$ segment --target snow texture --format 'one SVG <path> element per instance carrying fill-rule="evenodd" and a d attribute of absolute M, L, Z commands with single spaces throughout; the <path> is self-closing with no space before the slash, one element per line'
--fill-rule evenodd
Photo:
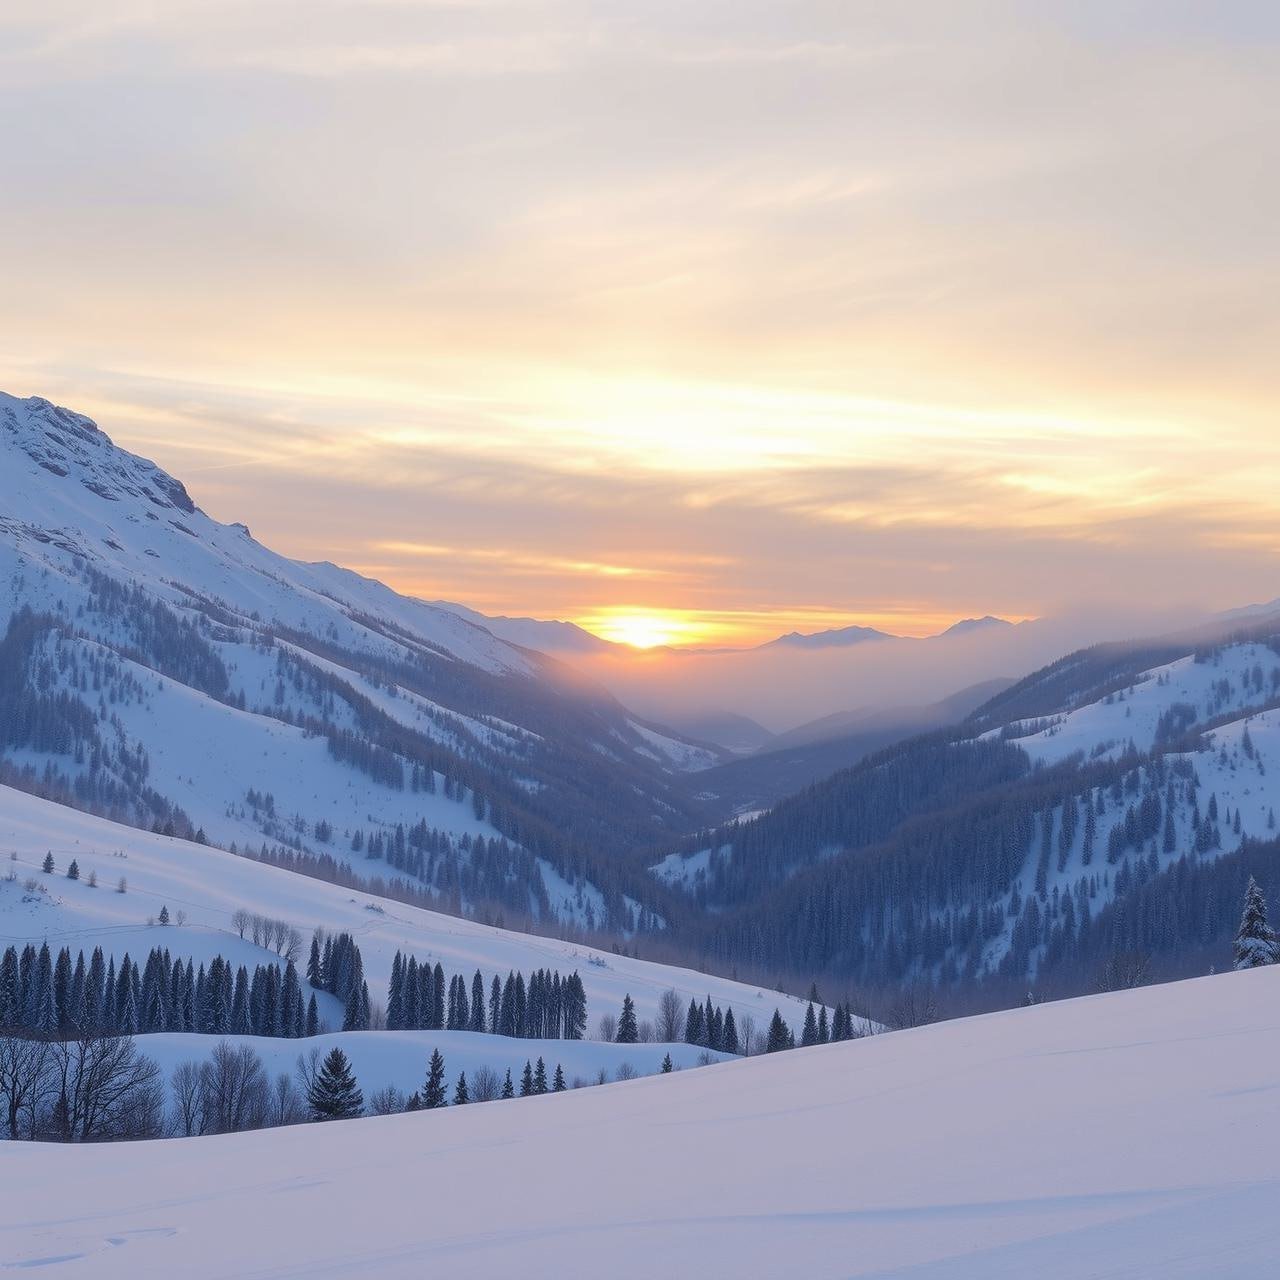
<path fill-rule="evenodd" d="M 0 1168 L 0 1231 L 8 1266 L 76 1277 L 327 1277 L 574 1278 L 720 1275 L 746 1278 L 910 1276 L 913 1280 L 1077 1280 L 1081 1277 L 1248 1280 L 1269 1272 L 1280 1247 L 1280 1184 L 1273 1155 L 1280 1137 L 1280 1030 L 1275 1019 L 1280 970 L 1271 968 L 1053 1004 L 581 1091 L 439 1111 L 226 1136 L 97 1147 L 10 1147 Z"/>

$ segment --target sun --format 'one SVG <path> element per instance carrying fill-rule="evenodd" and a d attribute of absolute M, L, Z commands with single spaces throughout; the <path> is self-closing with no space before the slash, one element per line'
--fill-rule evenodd
<path fill-rule="evenodd" d="M 699 630 L 691 620 L 672 613 L 648 612 L 634 612 L 619 610 L 585 620 L 582 625 L 604 639 L 639 649 L 650 649 L 660 646 L 686 642 Z"/>

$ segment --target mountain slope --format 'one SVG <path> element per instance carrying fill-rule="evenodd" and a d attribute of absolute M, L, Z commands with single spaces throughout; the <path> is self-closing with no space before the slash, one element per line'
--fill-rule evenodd
<path fill-rule="evenodd" d="M 238 934 L 232 916 L 241 906 L 290 923 L 307 939 L 318 925 L 330 934 L 351 933 L 362 951 L 364 974 L 375 1002 L 384 1003 L 396 951 L 442 963 L 450 973 L 482 970 L 485 976 L 546 968 L 580 973 L 587 994 L 588 1033 L 593 1035 L 601 1013 L 617 1013 L 625 994 L 632 994 L 640 1018 L 653 1019 L 661 993 L 674 986 L 684 1001 L 708 997 L 763 1027 L 776 1006 L 797 1030 L 802 1024 L 806 1005 L 798 1000 L 731 980 L 638 959 L 582 944 L 510 931 L 416 907 L 308 877 L 221 850 L 126 827 L 0 786 L 0 864 L 15 877 L 0 879 L 0 932 L 6 944 L 32 942 L 89 950 L 99 944 L 107 957 L 144 956 L 151 947 L 163 946 L 198 963 L 219 954 L 250 969 L 275 957 Z M 163 927 L 154 923 L 162 906 L 185 913 L 184 924 Z M 54 856 L 56 871 L 46 876 L 39 867 L 48 851 Z M 64 875 L 72 857 L 79 863 L 80 879 L 72 882 Z M 114 891 L 120 876 L 127 878 L 127 893 Z M 97 873 L 98 887 L 89 885 L 90 873 Z"/>
<path fill-rule="evenodd" d="M 1082 1275 L 1247 1280 L 1265 1273 L 1280 1246 L 1280 1187 L 1272 1154 L 1279 1139 L 1280 1037 L 1273 1013 L 1280 969 L 1267 969 L 1028 1009 L 578 1092 L 410 1115 L 200 1139 L 90 1147 L 37 1146 L 11 1168 L 0 1203 L 7 1258 L 20 1267 L 74 1262 L 76 1275 L 186 1276 L 483 1277 L 512 1274 L 571 1277 L 709 1274 L 832 1277 L 906 1275 L 934 1280 L 1074 1280 Z"/>
<path fill-rule="evenodd" d="M 1191 973 L 1209 952 L 1220 963 L 1247 873 L 1280 890 L 1266 859 L 1280 810 L 1280 618 L 1254 620 L 1246 634 L 1233 627 L 1079 652 L 997 695 L 963 724 L 907 740 L 776 804 L 768 813 L 690 839 L 654 866 L 655 875 L 715 912 L 704 926 L 708 949 L 723 963 L 750 961 L 880 988 L 916 981 L 990 991 L 989 1000 L 1016 998 L 1032 984 L 1057 992 L 1089 989 L 1115 956 L 1139 952 L 1163 974 Z"/>
<path fill-rule="evenodd" d="M 626 931 L 663 904 L 644 877 L 630 872 L 621 854 L 691 825 L 699 809 L 678 775 L 715 753 L 631 717 L 608 693 L 542 655 L 509 643 L 450 610 L 414 601 L 336 565 L 293 562 L 258 544 L 243 525 L 220 525 L 198 509 L 180 482 L 112 444 L 92 421 L 43 401 L 0 396 L 0 630 L 7 626 L 0 665 L 0 766 L 6 780 L 125 820 L 227 844 L 268 843 L 311 858 L 349 860 L 433 893 L 456 909 L 505 913 Z"/>

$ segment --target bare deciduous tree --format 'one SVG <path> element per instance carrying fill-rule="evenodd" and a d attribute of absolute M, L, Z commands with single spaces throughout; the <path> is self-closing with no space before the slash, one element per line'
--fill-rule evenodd
<path fill-rule="evenodd" d="M 49 1043 L 52 1102 L 41 1128 L 52 1139 L 62 1141 L 97 1141 L 154 1137 L 163 1135 L 165 1104 L 163 1083 L 157 1064 L 139 1053 L 132 1037 L 86 1036 Z"/>
<path fill-rule="evenodd" d="M 225 1040 L 215 1046 L 209 1059 L 203 1066 L 204 1116 L 206 1131 L 216 1133 L 236 1132 L 261 1127 L 267 1120 L 269 1097 L 268 1082 L 261 1058 L 249 1045 L 234 1046 Z"/>
<path fill-rule="evenodd" d="M 904 989 L 890 1011 L 888 1020 L 890 1026 L 897 1030 L 927 1025 L 937 1020 L 938 1014 L 936 995 L 932 988 L 913 982 Z"/>
<path fill-rule="evenodd" d="M 616 1039 L 617 1031 L 617 1017 L 611 1013 L 604 1013 L 600 1018 L 598 1026 L 598 1037 L 601 1041 L 612 1042 Z"/>
<path fill-rule="evenodd" d="M 172 1129 L 180 1136 L 194 1136 L 204 1132 L 204 1078 L 202 1065 L 196 1061 L 188 1060 L 177 1065 L 171 1074 L 170 1086 L 173 1103 L 173 1114 Z"/>
<path fill-rule="evenodd" d="M 281 1126 L 302 1123 L 308 1118 L 308 1114 L 305 1100 L 298 1090 L 291 1076 L 286 1073 L 279 1073 L 270 1091 L 268 1125 Z"/>
<path fill-rule="evenodd" d="M 757 1052 L 756 1043 L 757 1029 L 754 1015 L 750 1013 L 744 1013 L 737 1022 L 740 1050 L 743 1056 L 751 1056 Z"/>
<path fill-rule="evenodd" d="M 384 1115 L 397 1114 L 404 1111 L 407 1100 L 403 1092 L 394 1085 L 387 1085 L 371 1094 L 369 1101 L 369 1113 L 375 1115 Z"/>
<path fill-rule="evenodd" d="M 499 1099 L 502 1088 L 502 1079 L 494 1068 L 487 1066 L 480 1066 L 469 1077 L 469 1095 L 472 1102 L 483 1102 Z"/>
<path fill-rule="evenodd" d="M 35 1120 L 44 1108 L 52 1082 L 48 1044 L 42 1040 L 23 1036 L 7 1035 L 0 1038 L 0 1095 L 4 1101 L 8 1134 L 11 1139 L 35 1137 Z"/>
<path fill-rule="evenodd" d="M 655 1030 L 654 1023 L 648 1020 L 641 1020 L 637 1026 L 637 1040 L 641 1043 L 652 1043 L 655 1039 Z"/>
<path fill-rule="evenodd" d="M 1094 981 L 1097 992 L 1107 992 L 1123 990 L 1144 986 L 1150 981 L 1151 955 L 1138 951 L 1112 953 Z"/>
<path fill-rule="evenodd" d="M 656 1029 L 657 1038 L 664 1043 L 673 1043 L 682 1040 L 684 1021 L 684 1011 L 682 1002 L 678 992 L 673 988 L 664 991 L 659 1000 Z"/>

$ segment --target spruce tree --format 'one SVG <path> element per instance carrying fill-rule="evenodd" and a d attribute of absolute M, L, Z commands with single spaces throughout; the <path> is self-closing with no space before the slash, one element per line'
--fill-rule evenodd
<path fill-rule="evenodd" d="M 526 1097 L 531 1095 L 533 1091 L 533 1080 L 532 1065 L 527 1059 L 522 1075 L 520 1088 L 519 1092 L 521 1097 Z"/>
<path fill-rule="evenodd" d="M 340 1048 L 335 1047 L 327 1055 L 308 1090 L 308 1102 L 314 1120 L 346 1119 L 361 1115 L 363 1109 L 363 1097 L 352 1072 L 347 1057 Z"/>
<path fill-rule="evenodd" d="M 1255 879 L 1251 876 L 1247 887 L 1242 918 L 1234 943 L 1234 967 L 1238 970 L 1275 964 L 1280 957 L 1275 934 L 1268 925 L 1265 898 Z"/>
<path fill-rule="evenodd" d="M 720 1046 L 723 1052 L 736 1055 L 740 1053 L 740 1048 L 735 1019 L 732 1008 L 728 1007 L 725 1012 L 721 1042 Z"/>
<path fill-rule="evenodd" d="M 624 1044 L 633 1044 L 638 1042 L 638 1027 L 634 1003 L 630 995 L 626 994 L 624 998 L 623 1006 L 617 1029 L 616 1042 Z"/>
<path fill-rule="evenodd" d="M 787 1049 L 791 1044 L 791 1034 L 779 1011 L 775 1009 L 768 1031 L 766 1043 L 766 1052 L 772 1053 Z"/>
<path fill-rule="evenodd" d="M 455 1106 L 460 1105 L 466 1105 L 469 1101 L 468 1091 L 465 1072 L 461 1072 L 456 1085 L 453 1103 Z"/>
<path fill-rule="evenodd" d="M 67 878 L 74 881 L 78 880 L 80 874 L 77 860 L 73 858 L 68 867 L 67 873 Z"/>
<path fill-rule="evenodd" d="M 445 1070 L 444 1060 L 438 1049 L 434 1049 L 429 1064 L 428 1074 L 422 1094 L 422 1104 L 424 1109 L 435 1109 L 445 1106 L 447 1102 L 445 1090 L 444 1076 Z"/>
<path fill-rule="evenodd" d="M 506 1072 L 501 1095 L 502 1099 L 512 1099 L 514 1096 L 514 1087 L 509 1067 Z"/>
<path fill-rule="evenodd" d="M 389 986 L 386 1014 L 386 1026 L 388 1030 L 398 1030 L 403 1028 L 403 987 L 404 979 L 402 954 L 398 949 L 394 956 Z"/>
<path fill-rule="evenodd" d="M 685 1036 L 686 1043 L 701 1045 L 705 1043 L 704 1015 L 701 1005 L 695 1000 L 691 999 L 686 1019 Z"/>
<path fill-rule="evenodd" d="M 359 984 L 353 983 L 348 994 L 344 1009 L 344 1016 L 342 1030 L 348 1031 L 365 1029 L 361 1021 L 361 990 Z"/>
<path fill-rule="evenodd" d="M 817 1023 L 813 1004 L 809 1002 L 807 1009 L 802 1032 L 801 1045 L 806 1047 L 816 1044 L 818 1039 Z"/>
<path fill-rule="evenodd" d="M 53 872 L 55 866 L 52 852 L 48 852 L 41 866 L 44 873 L 49 874 Z"/>
<path fill-rule="evenodd" d="M 547 1073 L 544 1059 L 539 1055 L 534 1072 L 532 1093 L 539 1095 L 544 1094 L 548 1091 Z"/>
<path fill-rule="evenodd" d="M 309 1001 L 306 1019 L 306 1037 L 314 1037 L 319 1033 L 318 1014 L 318 1008 L 316 996 L 313 990 Z"/>
<path fill-rule="evenodd" d="M 661 1066 L 661 1073 L 671 1073 L 673 1070 L 673 1064 L 669 1051 L 664 1057 Z"/>
<path fill-rule="evenodd" d="M 552 1089 L 555 1092 L 565 1091 L 567 1087 L 561 1063 L 557 1063 L 554 1074 Z"/>

